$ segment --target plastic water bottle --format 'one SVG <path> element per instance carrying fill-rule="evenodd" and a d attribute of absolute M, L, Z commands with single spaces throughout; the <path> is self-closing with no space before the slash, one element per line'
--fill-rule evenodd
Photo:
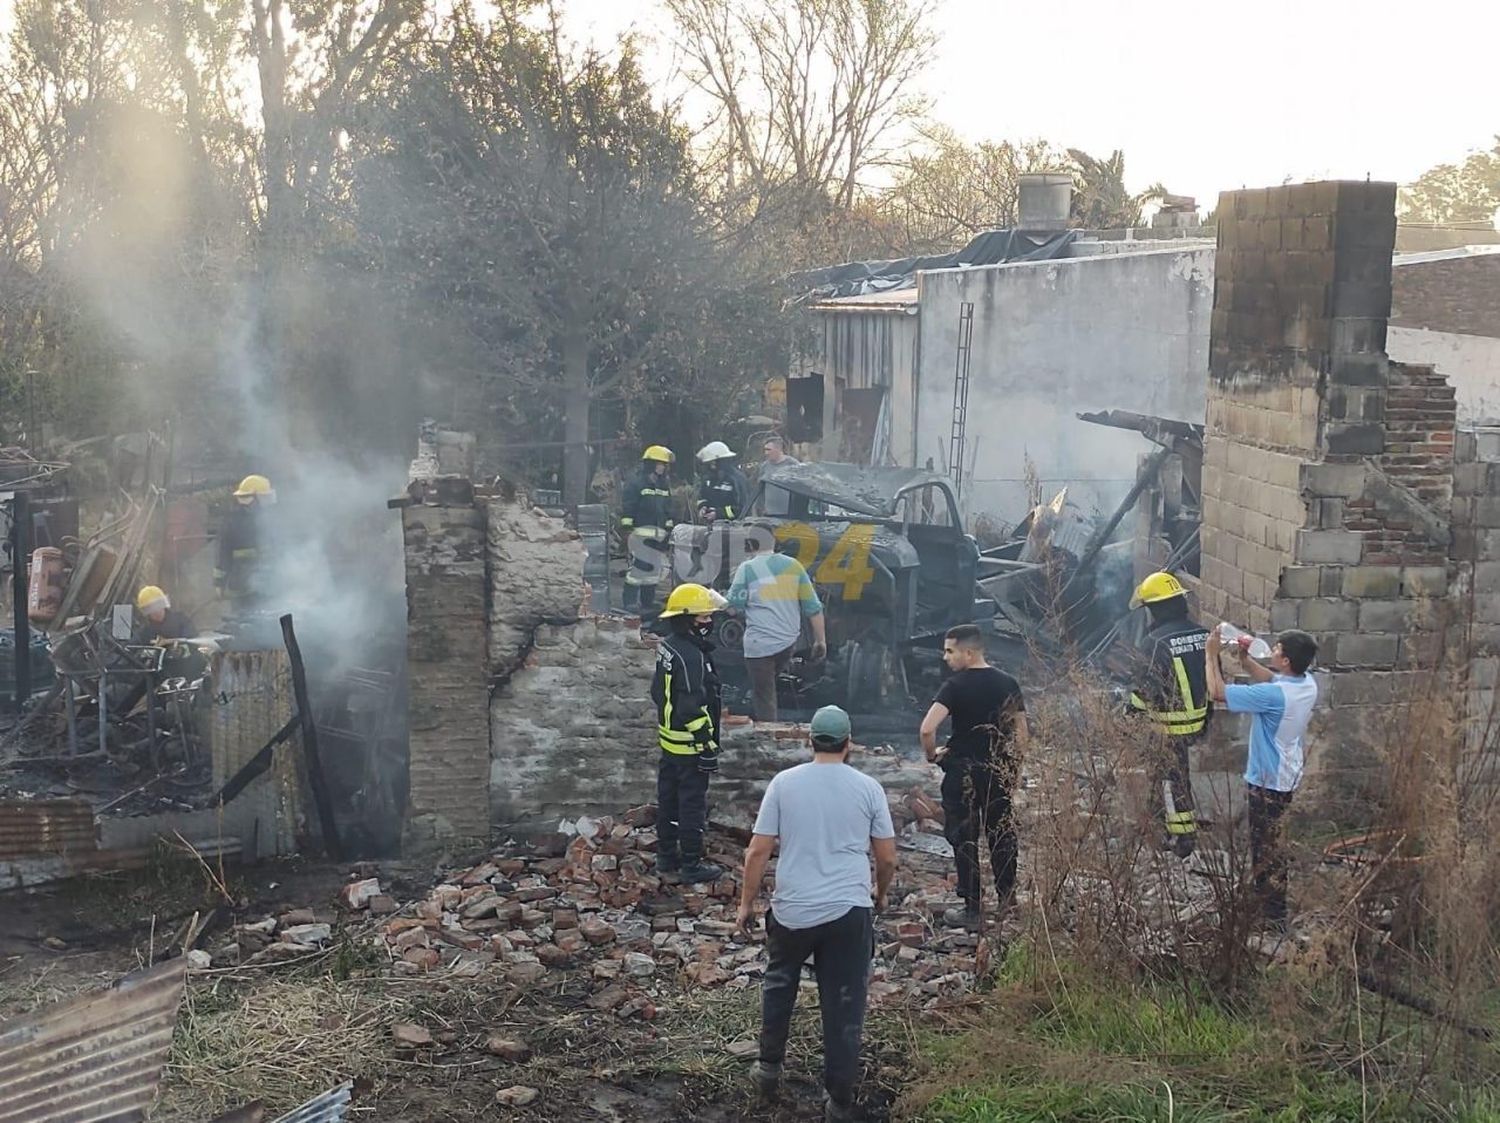
<path fill-rule="evenodd" d="M 1262 661 L 1271 655 L 1272 647 L 1265 640 L 1242 630 L 1227 622 L 1221 622 L 1217 628 L 1223 642 L 1227 644 L 1238 644 L 1245 647 L 1252 658 Z"/>

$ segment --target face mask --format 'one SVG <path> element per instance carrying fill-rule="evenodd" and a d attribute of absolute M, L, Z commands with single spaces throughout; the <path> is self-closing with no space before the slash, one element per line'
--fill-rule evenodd
<path fill-rule="evenodd" d="M 699 623 L 695 621 L 692 628 L 693 634 L 699 638 L 705 640 L 711 637 L 713 630 L 713 624 L 711 620 L 706 623 Z"/>

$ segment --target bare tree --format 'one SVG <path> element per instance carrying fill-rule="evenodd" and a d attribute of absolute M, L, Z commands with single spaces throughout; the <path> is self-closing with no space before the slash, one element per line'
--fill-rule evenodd
<path fill-rule="evenodd" d="M 790 206 L 799 222 L 814 218 L 828 208 L 847 213 L 863 187 L 862 176 L 886 159 L 927 107 L 912 91 L 913 82 L 931 61 L 936 38 L 927 28 L 939 0 L 665 0 L 688 63 L 688 76 L 716 107 L 708 132 L 712 158 L 730 198 L 743 198 L 759 209 L 779 201 Z"/>
<path fill-rule="evenodd" d="M 259 84 L 262 122 L 260 165 L 263 176 L 261 226 L 275 242 L 290 238 L 293 219 L 322 209 L 332 189 L 345 130 L 351 126 L 353 114 L 386 63 L 409 44 L 425 7 L 423 0 L 250 0 L 251 44 Z M 287 29 L 295 31 L 296 44 L 288 43 Z"/>
<path fill-rule="evenodd" d="M 924 146 L 915 149 L 902 162 L 894 185 L 880 197 L 880 209 L 902 229 L 905 252 L 941 252 L 985 230 L 1015 226 L 1019 219 L 1019 184 L 1022 173 L 1069 167 L 1069 156 L 1042 140 L 967 143 L 946 126 L 934 126 L 924 131 Z"/>

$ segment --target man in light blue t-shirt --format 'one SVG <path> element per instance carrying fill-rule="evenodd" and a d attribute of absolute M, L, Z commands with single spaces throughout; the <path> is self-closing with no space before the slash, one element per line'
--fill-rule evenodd
<path fill-rule="evenodd" d="M 765 915 L 769 960 L 764 977 L 760 1052 L 753 1076 L 762 1095 L 773 1096 L 778 1084 L 803 964 L 813 956 L 819 992 L 824 1044 L 825 1119 L 851 1119 L 874 939 L 873 912 L 883 907 L 896 864 L 894 831 L 886 796 L 879 783 L 848 765 L 852 729 L 846 712 L 834 705 L 816 711 L 809 728 L 814 760 L 776 774 L 767 786 L 747 850 L 738 924 L 748 930 L 768 861 L 778 842 L 780 849 L 770 910 Z M 873 893 L 870 861 L 873 850 L 875 867 Z"/>
<path fill-rule="evenodd" d="M 1253 682 L 1245 685 L 1225 685 L 1220 665 L 1221 637 L 1218 628 L 1209 633 L 1206 651 L 1206 667 L 1210 696 L 1233 712 L 1253 714 L 1245 774 L 1248 791 L 1253 886 L 1266 920 L 1278 926 L 1286 921 L 1287 860 L 1280 839 L 1280 822 L 1303 776 L 1306 754 L 1304 739 L 1317 697 L 1317 684 L 1308 672 L 1317 654 L 1317 642 L 1307 633 L 1294 630 L 1282 633 L 1268 658 L 1269 668 L 1257 662 L 1248 655 L 1248 640 L 1235 646 L 1241 665 Z"/>
<path fill-rule="evenodd" d="M 737 567 L 727 597 L 729 607 L 745 614 L 744 649 L 746 672 L 751 684 L 753 717 L 758 721 L 774 721 L 778 719 L 777 677 L 790 662 L 800 638 L 802 618 L 807 618 L 814 637 L 810 654 L 815 663 L 826 656 L 826 635 L 822 604 L 805 569 L 795 558 L 774 552 L 776 541 L 773 524 L 753 521 L 746 526 L 753 555 Z"/>

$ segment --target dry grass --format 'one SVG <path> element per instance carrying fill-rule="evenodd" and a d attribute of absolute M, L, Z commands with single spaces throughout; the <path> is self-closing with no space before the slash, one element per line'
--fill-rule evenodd
<path fill-rule="evenodd" d="M 902 1112 L 918 1119 L 1491 1119 L 1500 1095 L 1500 846 L 1500 693 L 1491 714 L 1460 713 L 1472 648 L 1456 633 L 1438 646 L 1447 662 L 1412 678 L 1405 695 L 1353 722 L 1349 711 L 1335 713 L 1332 734 L 1354 742 L 1377 762 L 1366 791 L 1351 793 L 1347 774 L 1304 786 L 1288 822 L 1297 940 L 1281 944 L 1273 962 L 1258 953 L 1245 826 L 1221 819 L 1200 837 L 1200 850 L 1217 850 L 1218 874 L 1200 879 L 1185 903 L 1179 864 L 1156 851 L 1160 830 L 1146 797 L 1167 747 L 1120 709 L 1099 676 L 1080 668 L 1059 676 L 1028 708 L 1034 735 L 1020 825 L 1029 900 L 1024 932 L 995 994 L 956 1041 L 929 1040 Z M 1323 848 L 1331 835 L 1346 832 L 1372 836 L 1361 864 L 1324 862 Z"/>
<path fill-rule="evenodd" d="M 183 999 L 168 1065 L 166 1094 L 158 1118 L 165 1120 L 201 1120 L 256 1098 L 277 1110 L 293 1107 L 351 1075 L 365 1075 L 390 1052 L 390 1026 L 401 1019 L 405 1003 L 366 982 L 264 977 L 247 984 L 227 977 L 193 982 Z"/>

